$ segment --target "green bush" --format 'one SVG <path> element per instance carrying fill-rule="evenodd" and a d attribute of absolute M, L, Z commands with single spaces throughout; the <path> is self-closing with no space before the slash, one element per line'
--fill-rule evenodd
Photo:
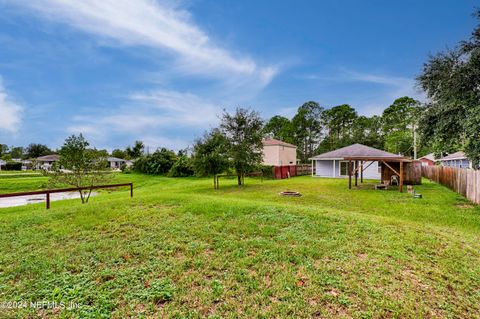
<path fill-rule="evenodd" d="M 194 172 L 191 161 L 188 157 L 184 156 L 182 156 L 178 158 L 178 159 L 169 171 L 168 176 L 173 177 L 182 177 L 193 176 Z"/>
<path fill-rule="evenodd" d="M 264 178 L 273 178 L 274 176 L 274 166 L 268 165 L 257 165 L 253 171 L 258 172 L 262 172 Z"/>
<path fill-rule="evenodd" d="M 22 163 L 18 162 L 9 161 L 5 164 L 4 168 L 5 167 L 4 169 L 8 171 L 20 171 L 22 168 Z"/>
<path fill-rule="evenodd" d="M 165 148 L 161 148 L 152 154 L 140 157 L 135 162 L 133 166 L 133 170 L 144 173 L 149 174 L 155 174 L 164 175 L 168 173 L 177 160 L 176 154 L 172 151 Z"/>

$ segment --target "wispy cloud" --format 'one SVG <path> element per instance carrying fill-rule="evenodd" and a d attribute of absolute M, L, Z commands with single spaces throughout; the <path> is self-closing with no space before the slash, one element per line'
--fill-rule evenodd
<path fill-rule="evenodd" d="M 11 2 L 15 5 L 19 5 L 28 8 L 50 20 L 63 23 L 101 38 L 112 39 L 120 44 L 128 46 L 144 46 L 169 52 L 176 58 L 174 68 L 181 72 L 204 75 L 212 77 L 225 77 L 235 75 L 256 78 L 259 85 L 267 85 L 278 71 L 274 66 L 261 66 L 251 58 L 242 54 L 237 54 L 215 43 L 192 19 L 188 11 L 183 10 L 168 3 L 149 0 L 98 0 L 38 0 L 38 1 Z"/>
<path fill-rule="evenodd" d="M 343 68 L 334 71 L 336 76 L 319 74 L 306 74 L 298 77 L 304 80 L 315 81 L 319 81 L 331 83 L 338 83 L 344 87 L 347 83 L 367 84 L 375 86 L 376 90 L 369 89 L 362 93 L 353 96 L 350 101 L 343 101 L 343 103 L 349 103 L 356 107 L 359 107 L 362 114 L 368 115 L 381 114 L 383 110 L 397 98 L 405 96 L 409 96 L 421 101 L 425 100 L 424 94 L 416 89 L 415 82 L 413 78 L 402 77 L 379 73 L 359 72 Z"/>
<path fill-rule="evenodd" d="M 1 75 L 0 78 L 0 130 L 6 131 L 12 133 L 16 133 L 19 129 L 21 123 L 23 108 L 22 106 L 18 104 L 9 97 L 3 85 Z"/>
<path fill-rule="evenodd" d="M 184 140 L 173 137 L 161 136 L 162 131 L 167 135 L 169 131 L 186 129 L 199 132 L 217 124 L 218 120 L 217 116 L 222 110 L 221 106 L 204 99 L 197 95 L 187 92 L 181 92 L 169 90 L 153 90 L 155 91 L 133 92 L 124 106 L 95 116 L 85 115 L 76 116 L 73 120 L 73 124 L 68 127 L 69 133 L 84 133 L 99 141 L 104 140 L 115 135 L 129 135 L 133 139 L 143 139 L 151 146 L 171 146 L 175 149 L 186 147 L 188 143 Z"/>

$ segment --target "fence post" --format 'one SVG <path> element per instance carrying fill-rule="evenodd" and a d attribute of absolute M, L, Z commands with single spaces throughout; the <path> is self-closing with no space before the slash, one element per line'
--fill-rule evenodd
<path fill-rule="evenodd" d="M 46 195 L 46 209 L 50 209 L 50 192 L 47 192 Z"/>
<path fill-rule="evenodd" d="M 130 197 L 133 197 L 133 183 L 130 183 Z"/>

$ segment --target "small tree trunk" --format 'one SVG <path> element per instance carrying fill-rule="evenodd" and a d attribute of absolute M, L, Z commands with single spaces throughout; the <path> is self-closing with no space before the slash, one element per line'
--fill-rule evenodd
<path fill-rule="evenodd" d="M 84 203 L 84 198 L 82 190 L 79 190 L 81 201 L 83 205 Z"/>
<path fill-rule="evenodd" d="M 90 197 L 92 192 L 92 189 L 90 189 L 88 193 L 88 196 L 86 198 L 86 203 L 88 203 Z"/>
<path fill-rule="evenodd" d="M 213 178 L 214 182 L 214 189 L 217 189 L 217 176 L 214 174 Z"/>
<path fill-rule="evenodd" d="M 237 176 L 238 186 L 241 186 L 242 184 L 242 180 L 241 173 L 237 173 Z"/>

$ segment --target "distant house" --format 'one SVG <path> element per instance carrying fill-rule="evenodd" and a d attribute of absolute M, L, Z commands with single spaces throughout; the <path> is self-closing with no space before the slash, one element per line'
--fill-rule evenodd
<path fill-rule="evenodd" d="M 451 154 L 440 159 L 439 160 L 442 166 L 450 167 L 465 168 L 473 168 L 472 162 L 467 158 L 464 152 L 460 151 Z"/>
<path fill-rule="evenodd" d="M 109 167 L 112 169 L 116 170 L 121 169 L 122 166 L 125 165 L 128 167 L 132 165 L 133 164 L 132 161 L 127 160 L 119 158 L 113 157 L 108 157 L 107 160 L 109 163 Z"/>
<path fill-rule="evenodd" d="M 436 160 L 434 154 L 435 153 L 431 153 L 419 158 L 422 164 L 422 166 L 431 166 L 435 165 Z"/>
<path fill-rule="evenodd" d="M 297 148 L 295 145 L 284 142 L 273 138 L 263 140 L 263 164 L 266 165 L 277 166 L 281 166 L 296 165 L 297 163 L 296 152 Z"/>
<path fill-rule="evenodd" d="M 0 172 L 6 164 L 6 161 L 0 159 Z"/>
<path fill-rule="evenodd" d="M 391 153 L 360 144 L 354 144 L 339 149 L 321 154 L 311 158 L 313 167 L 315 167 L 315 175 L 319 177 L 328 177 L 343 178 L 348 177 L 348 165 L 349 161 L 344 158 L 352 158 L 356 157 L 361 158 L 403 158 L 403 156 Z M 364 161 L 363 177 L 367 179 L 381 179 L 382 173 L 381 166 L 378 161 Z M 352 162 L 353 169 L 356 169 L 355 162 Z"/>
<path fill-rule="evenodd" d="M 49 170 L 51 169 L 53 164 L 59 160 L 60 156 L 56 154 L 52 154 L 50 155 L 42 156 L 37 158 L 37 170 L 38 168 L 41 169 Z"/>

